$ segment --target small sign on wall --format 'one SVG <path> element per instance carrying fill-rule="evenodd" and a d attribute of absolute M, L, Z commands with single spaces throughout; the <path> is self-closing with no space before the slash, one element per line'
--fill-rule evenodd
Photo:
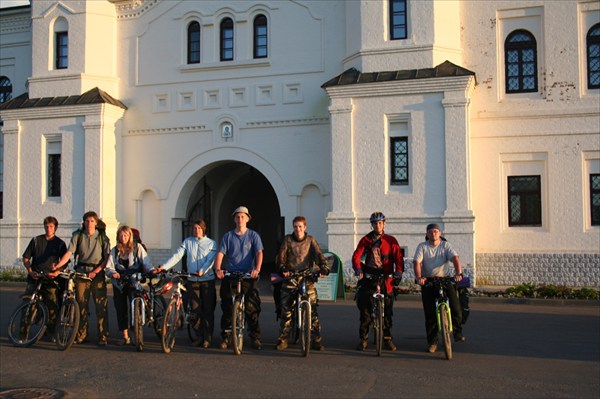
<path fill-rule="evenodd" d="M 231 138 L 233 135 L 233 127 L 231 123 L 224 123 L 222 126 L 222 138 Z"/>

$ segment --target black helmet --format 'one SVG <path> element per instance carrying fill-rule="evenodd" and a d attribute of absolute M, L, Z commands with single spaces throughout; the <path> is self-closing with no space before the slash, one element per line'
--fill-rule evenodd
<path fill-rule="evenodd" d="M 385 215 L 381 212 L 375 212 L 371 214 L 370 218 L 370 222 L 372 223 L 378 221 L 384 221 L 386 220 Z"/>

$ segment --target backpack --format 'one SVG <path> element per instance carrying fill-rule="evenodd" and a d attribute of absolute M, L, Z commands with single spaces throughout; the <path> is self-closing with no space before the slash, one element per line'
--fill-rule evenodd
<path fill-rule="evenodd" d="M 133 235 L 134 244 L 140 244 L 147 252 L 147 249 L 145 245 L 142 241 L 139 230 L 135 228 L 131 228 Z"/>
<path fill-rule="evenodd" d="M 110 242 L 106 234 L 106 224 L 99 218 L 96 227 L 96 229 L 99 233 L 100 242 L 102 251 L 104 250 L 105 243 Z M 84 233 L 84 227 L 82 223 L 82 226 L 74 231 L 73 235 L 77 234 L 77 238 L 76 251 L 81 244 L 82 237 Z M 104 253 L 102 256 L 104 260 Z"/>
<path fill-rule="evenodd" d="M 469 277 L 464 277 L 457 285 L 457 291 L 462 312 L 462 320 L 461 324 L 465 324 L 468 318 L 470 313 L 469 302 L 469 291 L 470 281 Z"/>

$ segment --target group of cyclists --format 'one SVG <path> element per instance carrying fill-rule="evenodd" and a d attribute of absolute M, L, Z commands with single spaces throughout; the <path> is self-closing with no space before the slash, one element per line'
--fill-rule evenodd
<path fill-rule="evenodd" d="M 132 291 L 122 280 L 127 274 L 140 272 L 156 274 L 169 270 L 184 258 L 188 276 L 186 283 L 187 298 L 196 321 L 193 326 L 198 338 L 193 344 L 207 349 L 212 346 L 217 302 L 216 279 L 221 280 L 219 295 L 221 299 L 220 348 L 226 349 L 231 346 L 232 304 L 233 291 L 229 272 L 245 272 L 250 276 L 242 282 L 248 331 L 252 347 L 258 350 L 262 348 L 260 323 L 261 301 L 257 284 L 263 261 L 263 245 L 259 233 L 247 227 L 252 217 L 247 207 L 239 206 L 231 213 L 235 227 L 224 235 L 218 244 L 206 235 L 207 226 L 204 220 L 194 221 L 191 236 L 185 239 L 170 258 L 158 267 L 152 266 L 145 248 L 129 226 L 120 226 L 117 232 L 117 243 L 112 249 L 103 223 L 94 211 L 83 214 L 82 227 L 74 232 L 68 246 L 55 234 L 59 223 L 52 215 L 43 219 L 45 234 L 33 238 L 23 255 L 23 263 L 28 272 L 26 294 L 31 294 L 41 271 L 48 279 L 55 279 L 73 257 L 75 261 L 74 270 L 89 277 L 76 279 L 75 295 L 80 311 L 80 321 L 74 344 L 88 342 L 88 301 L 91 293 L 95 304 L 98 345 L 107 346 L 108 328 L 107 276 L 113 284 L 113 299 L 122 345 L 130 345 L 128 307 Z M 358 351 L 367 350 L 373 294 L 378 287 L 384 294 L 383 342 L 386 350 L 397 351 L 392 335 L 393 321 L 394 289 L 400 284 L 404 270 L 404 256 L 397 239 L 385 233 L 386 219 L 382 212 L 374 212 L 370 217 L 372 230 L 360 240 L 352 256 L 352 267 L 358 279 L 356 301 L 359 312 Z M 304 216 L 296 216 L 292 222 L 293 232 L 285 236 L 277 256 L 278 272 L 283 280 L 277 308 L 280 325 L 275 349 L 282 351 L 288 348 L 292 326 L 292 307 L 300 273 L 306 272 L 315 277 L 328 275 L 330 271 L 327 261 L 316 239 L 306 232 L 307 222 Z M 463 278 L 459 256 L 450 243 L 444 239 L 439 224 L 428 224 L 426 231 L 426 240 L 418 245 L 414 258 L 415 283 L 420 284 L 424 312 L 428 352 L 436 352 L 438 331 L 435 304 L 436 293 L 425 284 L 428 279 L 452 276 L 457 283 Z M 306 280 L 306 289 L 311 305 L 311 347 L 315 350 L 324 350 L 318 311 L 318 298 L 314 278 Z M 56 284 L 43 284 L 42 296 L 48 308 L 49 318 L 46 334 L 52 340 L 58 304 Z M 461 326 L 461 310 L 455 286 L 447 286 L 455 342 L 465 341 Z M 384 283 L 379 287 L 367 276 L 380 275 Z"/>

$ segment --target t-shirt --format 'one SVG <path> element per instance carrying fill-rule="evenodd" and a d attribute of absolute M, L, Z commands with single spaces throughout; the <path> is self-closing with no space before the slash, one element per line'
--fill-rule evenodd
<path fill-rule="evenodd" d="M 108 256 L 110 249 L 110 245 L 108 237 L 101 238 L 99 230 L 95 230 L 94 233 L 90 236 L 85 232 L 81 232 L 78 230 L 73 235 L 70 242 L 68 250 L 76 256 L 78 264 L 82 264 L 97 265 L 101 263 L 105 256 Z"/>
<path fill-rule="evenodd" d="M 230 272 L 249 272 L 255 268 L 255 259 L 256 253 L 263 250 L 263 245 L 259 234 L 251 229 L 247 229 L 245 233 L 240 235 L 236 234 L 235 230 L 231 230 L 224 235 L 220 243 L 219 252 L 223 253 L 226 257 L 226 270 Z"/>
<path fill-rule="evenodd" d="M 31 266 L 34 271 L 51 272 L 52 263 L 57 263 L 60 259 L 67 251 L 66 245 L 64 241 L 56 236 L 47 241 L 45 235 L 40 235 L 33 238 L 23 254 L 23 258 L 31 259 Z"/>
<path fill-rule="evenodd" d="M 459 254 L 455 251 L 450 243 L 446 241 L 441 241 L 437 246 L 433 246 L 428 240 L 419 244 L 415 252 L 414 260 L 421 263 L 421 273 L 422 277 L 445 277 L 449 276 L 449 262 Z"/>

